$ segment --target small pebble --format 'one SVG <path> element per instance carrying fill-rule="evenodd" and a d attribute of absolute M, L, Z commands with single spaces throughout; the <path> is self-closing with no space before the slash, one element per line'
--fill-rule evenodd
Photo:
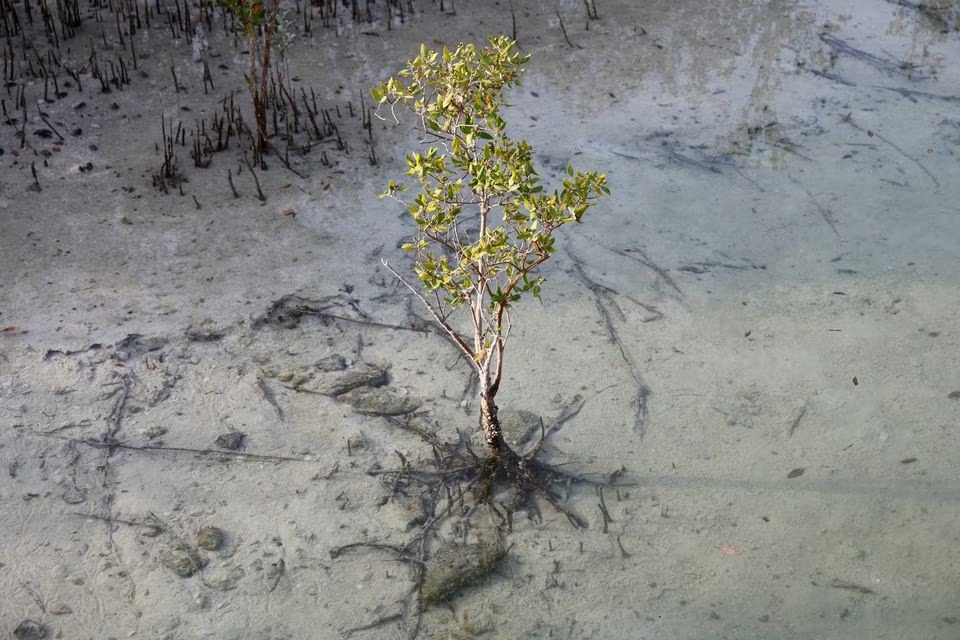
<path fill-rule="evenodd" d="M 222 448 L 234 451 L 238 450 L 242 446 L 243 439 L 247 436 L 243 433 L 238 431 L 231 431 L 217 437 L 215 441 L 216 445 Z"/>
<path fill-rule="evenodd" d="M 47 636 L 47 629 L 42 623 L 29 619 L 25 619 L 13 630 L 13 635 L 16 640 L 41 640 Z"/>
<path fill-rule="evenodd" d="M 200 528 L 197 534 L 197 543 L 200 548 L 207 550 L 215 550 L 221 546 L 224 540 L 224 532 L 216 526 L 207 525 Z"/>
<path fill-rule="evenodd" d="M 47 612 L 54 615 L 63 615 L 72 613 L 72 610 L 69 606 L 62 602 L 56 601 L 48 604 L 47 608 Z"/>
<path fill-rule="evenodd" d="M 179 541 L 174 541 L 169 548 L 160 553 L 160 563 L 176 575 L 185 578 L 191 576 L 204 567 L 205 562 L 194 549 Z"/>

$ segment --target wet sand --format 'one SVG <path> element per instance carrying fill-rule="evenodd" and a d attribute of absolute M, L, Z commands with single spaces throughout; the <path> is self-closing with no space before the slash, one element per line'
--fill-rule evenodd
<path fill-rule="evenodd" d="M 7 473 L 0 487 L 0 630 L 19 637 L 332 638 L 400 612 L 415 578 L 410 566 L 374 549 L 331 558 L 331 551 L 354 541 L 403 546 L 417 534 L 416 510 L 375 473 L 432 456 L 424 442 L 323 387 L 322 362 L 385 371 L 387 391 L 450 442 L 477 425 L 468 368 L 448 343 L 418 323 L 426 314 L 380 263 L 408 265 L 399 245 L 412 231 L 401 210 L 375 195 L 400 174 L 415 137 L 378 119 L 363 128 L 370 87 L 397 71 L 418 49 L 513 32 L 532 60 L 506 114 L 513 137 L 531 141 L 546 184 L 556 184 L 567 165 L 606 172 L 612 192 L 578 226 L 561 230 L 540 303 L 525 304 L 515 312 L 500 405 L 554 419 L 578 401 L 581 410 L 549 436 L 542 459 L 601 482 L 617 471 L 621 486 L 604 490 L 607 523 L 592 486 L 572 487 L 566 504 L 590 524 L 580 532 L 549 507 L 515 513 L 507 558 L 478 584 L 425 611 L 418 630 L 423 638 L 956 638 L 960 617 L 955 590 L 959 387 L 958 350 L 960 75 L 956 7 L 938 11 L 886 2 L 597 2 L 594 20 L 581 3 L 513 2 L 485 10 L 417 2 L 415 14 L 357 24 L 344 12 L 325 27 L 315 6 L 307 34 L 303 14 L 291 13 L 286 74 L 336 131 L 304 152 L 256 173 L 265 202 L 235 141 L 197 168 L 190 154 L 200 122 L 206 135 L 229 95 L 245 110 L 245 56 L 216 15 L 204 38 L 212 90 L 186 36 L 159 13 L 134 33 L 107 8 L 85 14 L 76 36 L 62 39 L 53 65 L 35 6 L 31 48 L 56 72 L 58 87 L 20 54 L 4 95 L 7 121 L 0 129 L 0 458 Z M 408 637 L 416 616 L 408 615 L 351 637 Z M 184 183 L 159 187 L 166 130 Z M 467 519 L 436 537 L 482 536 L 484 522 Z M 196 538 L 203 526 L 223 531 L 219 545 Z M 91 74 L 91 45 L 108 89 Z"/>

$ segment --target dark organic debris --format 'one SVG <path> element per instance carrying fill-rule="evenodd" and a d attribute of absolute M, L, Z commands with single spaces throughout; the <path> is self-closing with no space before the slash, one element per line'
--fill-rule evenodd
<path fill-rule="evenodd" d="M 190 325 L 185 332 L 187 339 L 192 342 L 215 342 L 226 336 L 226 330 L 214 326 L 211 320 L 196 322 Z"/>
<path fill-rule="evenodd" d="M 114 345 L 114 349 L 118 358 L 122 360 L 128 360 L 142 356 L 152 352 L 158 351 L 168 344 L 167 338 L 157 337 L 145 337 L 139 334 L 129 334 L 127 337 Z"/>
<path fill-rule="evenodd" d="M 871 588 L 855 583 L 834 579 L 829 586 L 833 588 L 847 590 L 866 595 L 874 594 L 875 593 Z"/>
<path fill-rule="evenodd" d="M 913 80 L 927 79 L 928 76 L 915 74 L 916 66 L 905 62 L 883 58 L 854 47 L 848 43 L 828 33 L 820 33 L 820 39 L 833 50 L 835 55 L 843 54 L 864 62 L 880 70 L 893 74 L 903 75 Z"/>
<path fill-rule="evenodd" d="M 325 325 L 332 323 L 346 323 L 375 328 L 423 333 L 423 328 L 406 325 L 397 325 L 376 321 L 360 308 L 360 301 L 343 294 L 338 294 L 318 299 L 311 299 L 295 294 L 289 294 L 275 301 L 265 313 L 254 319 L 253 327 L 258 329 L 268 325 L 274 325 L 290 329 L 298 326 L 302 318 L 312 316 L 317 318 Z"/>
<path fill-rule="evenodd" d="M 642 440 L 645 435 L 649 410 L 649 401 L 652 391 L 641 375 L 637 359 L 620 335 L 619 324 L 627 317 L 617 300 L 620 295 L 617 291 L 598 282 L 587 275 L 583 262 L 569 246 L 566 250 L 574 265 L 573 273 L 588 289 L 593 294 L 598 312 L 603 320 L 606 331 L 611 341 L 615 344 L 623 359 L 628 364 L 628 371 L 633 381 L 633 401 L 635 417 L 635 428 Z M 628 300 L 652 315 L 645 321 L 654 321 L 663 318 L 663 314 L 653 306 L 627 296 Z"/>
<path fill-rule="evenodd" d="M 218 458 L 231 457 L 235 459 L 253 462 L 271 462 L 275 463 L 290 462 L 313 462 L 308 458 L 300 457 L 251 453 L 231 450 L 225 448 L 217 449 L 204 449 L 185 447 L 179 447 L 158 445 L 146 446 L 127 444 L 115 439 L 105 441 L 91 438 L 66 438 L 60 437 L 60 439 L 94 448 L 111 450 L 120 449 L 131 451 L 152 452 L 186 453 L 199 456 L 209 456 Z M 38 434 L 53 437 L 59 437 L 51 434 Z"/>

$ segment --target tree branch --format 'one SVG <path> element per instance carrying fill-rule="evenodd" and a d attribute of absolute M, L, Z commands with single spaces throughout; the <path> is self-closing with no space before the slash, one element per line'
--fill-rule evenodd
<path fill-rule="evenodd" d="M 405 286 L 422 302 L 437 323 L 449 336 L 453 341 L 476 366 L 477 364 L 474 359 L 475 354 L 466 343 L 463 338 L 451 325 L 446 319 L 446 315 L 441 315 L 419 291 L 413 287 L 405 277 L 394 269 L 384 258 L 381 263 Z"/>

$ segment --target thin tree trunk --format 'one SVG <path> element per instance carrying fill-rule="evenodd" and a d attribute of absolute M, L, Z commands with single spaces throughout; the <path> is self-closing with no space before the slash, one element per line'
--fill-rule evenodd
<path fill-rule="evenodd" d="M 259 62 L 259 85 L 256 90 L 255 103 L 255 117 L 257 129 L 259 150 L 263 154 L 269 152 L 269 144 L 267 134 L 267 120 L 268 84 L 270 69 L 270 53 L 272 29 L 267 24 L 263 44 L 262 57 Z"/>
<path fill-rule="evenodd" d="M 492 396 L 481 394 L 481 416 L 480 420 L 484 433 L 486 442 L 488 446 L 495 455 L 499 455 L 503 452 L 505 444 L 503 439 L 501 426 L 498 415 L 498 408 Z"/>

